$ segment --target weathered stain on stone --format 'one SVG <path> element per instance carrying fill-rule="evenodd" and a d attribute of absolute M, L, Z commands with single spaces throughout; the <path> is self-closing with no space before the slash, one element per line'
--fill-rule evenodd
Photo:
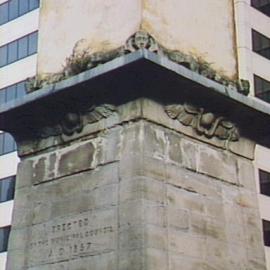
<path fill-rule="evenodd" d="M 38 182 L 45 177 L 46 171 L 46 159 L 45 157 L 41 157 L 33 166 L 33 172 L 32 176 L 33 182 Z"/>
<path fill-rule="evenodd" d="M 48 176 L 49 178 L 53 178 L 55 177 L 55 173 L 56 157 L 56 153 L 53 153 L 53 154 L 49 156 L 49 161 L 48 172 Z"/>
<path fill-rule="evenodd" d="M 60 158 L 59 163 L 58 171 L 59 175 L 65 175 L 85 170 L 89 168 L 93 161 L 95 152 L 95 148 L 93 144 L 91 143 L 87 143 L 67 152 L 67 153 L 62 154 Z"/>

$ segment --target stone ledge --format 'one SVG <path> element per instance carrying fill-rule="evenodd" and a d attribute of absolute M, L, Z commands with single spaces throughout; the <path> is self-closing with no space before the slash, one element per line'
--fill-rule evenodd
<path fill-rule="evenodd" d="M 117 106 L 142 97 L 146 97 L 154 100 L 161 101 L 164 105 L 182 101 L 190 101 L 195 105 L 204 107 L 227 118 L 239 127 L 241 135 L 263 145 L 268 145 L 267 136 L 270 131 L 270 105 L 253 98 L 244 96 L 229 88 L 194 72 L 163 57 L 145 50 L 140 50 L 123 56 L 63 81 L 48 86 L 26 96 L 20 100 L 16 100 L 6 104 L 0 108 L 0 129 L 12 133 L 18 141 L 37 135 L 37 131 L 41 126 L 54 124 L 60 121 L 67 113 L 79 111 L 86 102 L 90 105 L 100 104 L 104 101 L 109 104 L 113 104 Z"/>

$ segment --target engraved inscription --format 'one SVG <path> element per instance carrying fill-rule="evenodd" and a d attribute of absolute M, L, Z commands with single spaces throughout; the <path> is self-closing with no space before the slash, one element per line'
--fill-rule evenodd
<path fill-rule="evenodd" d="M 78 216 L 73 218 L 59 220 L 55 222 L 49 222 L 45 224 L 33 226 L 32 240 L 29 244 L 29 251 L 32 255 L 29 264 L 34 265 L 68 260 L 80 257 L 84 257 L 114 250 L 116 245 L 115 219 L 113 218 L 114 212 L 113 210 L 100 210 L 99 213 L 94 214 L 90 212 Z"/>

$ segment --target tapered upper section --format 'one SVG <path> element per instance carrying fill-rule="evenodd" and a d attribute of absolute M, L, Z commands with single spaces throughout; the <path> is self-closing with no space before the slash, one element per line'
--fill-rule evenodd
<path fill-rule="evenodd" d="M 51 0 L 42 1 L 40 16 L 40 24 L 38 70 L 39 75 L 61 72 L 67 58 L 72 54 L 74 47 L 82 51 L 86 50 L 91 53 L 109 51 L 123 45 L 130 36 L 140 29 L 144 30 L 154 37 L 160 45 L 171 50 L 176 50 L 194 56 L 200 61 L 207 62 L 216 70 L 232 79 L 237 77 L 235 48 L 233 6 L 230 0 L 219 1 L 209 0 L 200 1 L 194 0 L 110 0 L 106 1 L 92 0 L 61 0 L 57 1 Z"/>

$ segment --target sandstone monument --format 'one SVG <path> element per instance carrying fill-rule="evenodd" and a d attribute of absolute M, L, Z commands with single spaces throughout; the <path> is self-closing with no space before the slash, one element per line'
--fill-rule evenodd
<path fill-rule="evenodd" d="M 0 109 L 0 128 L 11 133 L 16 139 L 21 160 L 18 171 L 12 229 L 10 237 L 7 270 L 159 270 L 192 270 L 196 269 L 213 270 L 266 270 L 253 167 L 255 143 L 267 144 L 266 137 L 269 133 L 270 109 L 244 95 L 248 90 L 248 82 L 237 78 L 236 62 L 233 53 L 233 39 L 220 49 L 229 54 L 227 59 L 217 59 L 214 66 L 179 47 L 172 48 L 168 36 L 176 40 L 181 37 L 171 35 L 173 29 L 161 28 L 154 29 L 150 19 L 154 20 L 152 1 L 126 1 L 138 4 L 129 11 L 136 11 L 132 26 L 125 32 L 112 32 L 112 43 L 101 49 L 103 35 L 97 32 L 97 51 L 82 50 L 70 52 L 66 57 L 64 69 L 60 69 L 63 57 L 55 58 L 51 54 L 45 61 L 46 49 L 54 45 L 55 29 L 49 33 L 45 31 L 40 41 L 39 75 L 30 82 L 28 95 L 20 101 L 7 104 Z M 55 1 L 45 1 L 41 11 L 41 30 L 52 25 L 57 14 L 68 20 L 74 1 L 68 1 L 67 7 L 62 10 L 63 14 L 53 13 L 49 8 Z M 99 4 L 96 8 L 120 13 L 118 5 Z M 63 51 L 74 48 L 73 38 L 68 38 Z M 168 17 L 161 0 L 157 6 Z M 86 15 L 82 14 L 78 21 L 87 22 Z M 218 25 L 224 25 L 224 18 L 217 18 Z M 92 34 L 86 30 L 89 25 L 84 25 L 82 33 Z M 169 6 L 176 1 L 164 1 Z M 229 1 L 223 1 L 230 11 Z M 144 15 L 142 21 L 139 15 L 142 9 Z M 65 19 L 58 30 L 65 26 Z M 93 5 L 100 1 L 88 1 Z"/>

